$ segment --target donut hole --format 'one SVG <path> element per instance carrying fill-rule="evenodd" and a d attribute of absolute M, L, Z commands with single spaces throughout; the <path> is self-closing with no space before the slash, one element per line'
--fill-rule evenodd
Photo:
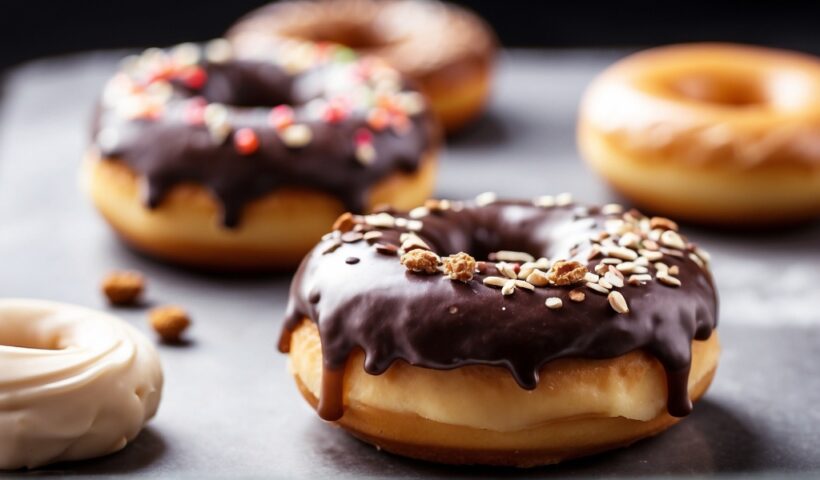
<path fill-rule="evenodd" d="M 295 28 L 284 32 L 285 36 L 317 43 L 327 42 L 344 45 L 353 49 L 362 50 L 374 49 L 386 46 L 390 43 L 386 38 L 373 29 L 357 23 L 349 23 L 340 22 L 331 24 L 313 25 L 302 28 Z"/>
<path fill-rule="evenodd" d="M 0 346 L 23 348 L 42 350 L 60 350 L 64 348 L 61 344 L 59 337 L 55 335 L 47 335 L 24 328 L 10 328 L 7 324 L 0 326 Z"/>
<path fill-rule="evenodd" d="M 770 103 L 770 96 L 765 82 L 753 75 L 746 75 L 742 72 L 723 73 L 711 72 L 699 72 L 679 76 L 669 80 L 668 87 L 675 95 L 683 97 L 689 100 L 733 108 L 743 108 L 764 106 Z"/>

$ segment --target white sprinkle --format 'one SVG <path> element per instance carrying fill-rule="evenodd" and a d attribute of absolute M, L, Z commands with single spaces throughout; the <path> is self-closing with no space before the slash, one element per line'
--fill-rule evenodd
<path fill-rule="evenodd" d="M 409 212 L 409 217 L 415 219 L 417 219 L 422 218 L 426 216 L 430 213 L 429 209 L 423 206 L 419 207 L 417 207 L 413 209 Z"/>
<path fill-rule="evenodd" d="M 220 38 L 209 41 L 205 46 L 205 56 L 208 62 L 217 64 L 224 63 L 231 59 L 233 54 L 231 44 L 225 39 Z"/>
<path fill-rule="evenodd" d="M 366 166 L 371 165 L 374 161 L 376 157 L 376 152 L 375 148 L 372 143 L 362 143 L 357 145 L 355 149 L 355 156 L 359 163 Z"/>
<path fill-rule="evenodd" d="M 309 126 L 304 124 L 292 124 L 279 132 L 280 137 L 285 145 L 291 148 L 298 148 L 303 147 L 310 143 L 312 139 L 312 132 Z"/>
<path fill-rule="evenodd" d="M 178 65 L 185 66 L 189 66 L 197 64 L 201 58 L 201 48 L 196 44 L 188 42 L 174 46 L 170 52 L 171 57 Z"/>
<path fill-rule="evenodd" d="M 423 229 L 423 222 L 419 220 L 409 220 L 408 222 L 407 220 L 406 228 L 411 231 L 419 231 Z"/>

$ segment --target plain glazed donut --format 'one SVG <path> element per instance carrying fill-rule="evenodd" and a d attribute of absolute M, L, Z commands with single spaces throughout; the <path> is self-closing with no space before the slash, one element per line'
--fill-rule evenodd
<path fill-rule="evenodd" d="M 70 305 L 34 300 L 0 299 L 0 386 L 0 469 L 33 468 L 56 462 L 86 459 L 113 453 L 123 448 L 138 435 L 145 423 L 155 415 L 160 401 L 163 379 L 158 355 L 152 344 L 141 334 L 123 321 L 98 311 Z"/>
<path fill-rule="evenodd" d="M 94 127 L 94 141 L 84 161 L 84 185 L 98 209 L 122 238 L 137 249 L 161 258 L 191 266 L 225 269 L 262 269 L 293 268 L 339 214 L 347 210 L 363 213 L 380 203 L 413 206 L 430 194 L 434 180 L 438 137 L 424 97 L 406 87 L 400 75 L 381 60 L 357 57 L 350 49 L 328 46 L 268 53 L 267 60 L 235 60 L 226 41 L 217 39 L 204 48 L 188 43 L 167 51 L 151 49 L 126 63 L 105 89 Z"/>
<path fill-rule="evenodd" d="M 720 349 L 716 332 L 717 299 L 705 252 L 685 239 L 674 222 L 660 217 L 649 218 L 616 205 L 586 207 L 569 203 L 565 197 L 543 197 L 531 202 L 496 201 L 483 195 L 477 203 L 434 201 L 407 214 L 393 211 L 345 219 L 304 260 L 293 282 L 279 350 L 289 353 L 289 368 L 303 397 L 325 418 L 358 437 L 394 453 L 443 463 L 530 466 L 553 463 L 625 445 L 666 429 L 692 410 L 692 402 L 703 396 L 715 373 Z"/>
<path fill-rule="evenodd" d="M 778 50 L 726 44 L 693 44 L 656 48 L 627 57 L 606 70 L 589 87 L 582 102 L 578 130 L 579 149 L 591 167 L 606 178 L 614 188 L 640 206 L 662 214 L 701 223 L 734 226 L 754 226 L 790 223 L 812 218 L 820 214 L 820 59 L 806 55 Z"/>
<path fill-rule="evenodd" d="M 448 132 L 456 131 L 480 115 L 490 94 L 495 53 L 497 41 L 490 27 L 475 14 L 459 6 L 428 0 L 292 0 L 270 4 L 252 12 L 237 22 L 227 34 L 239 52 L 254 55 L 263 54 L 272 45 L 295 40 L 328 41 L 347 45 L 364 54 L 382 57 L 404 74 L 415 80 L 431 100 L 432 109 Z"/>

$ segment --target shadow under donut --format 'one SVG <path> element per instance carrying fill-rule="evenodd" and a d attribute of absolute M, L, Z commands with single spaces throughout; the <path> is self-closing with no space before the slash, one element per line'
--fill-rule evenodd
<path fill-rule="evenodd" d="M 581 478 L 618 475 L 626 478 L 675 474 L 750 473 L 765 469 L 767 459 L 761 454 L 757 435 L 727 408 L 716 402 L 705 399 L 698 403 L 691 416 L 662 434 L 636 443 L 629 447 L 556 465 L 526 469 L 474 466 L 457 466 L 439 465 L 388 454 L 357 440 L 338 429 L 315 421 L 305 433 L 305 445 L 311 445 L 317 458 L 326 463 L 328 468 L 349 472 L 352 477 L 385 475 L 433 478 Z"/>

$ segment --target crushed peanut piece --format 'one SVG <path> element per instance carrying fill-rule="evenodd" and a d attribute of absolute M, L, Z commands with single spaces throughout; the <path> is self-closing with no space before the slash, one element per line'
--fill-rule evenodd
<path fill-rule="evenodd" d="M 401 264 L 405 266 L 408 270 L 417 273 L 437 273 L 440 260 L 439 256 L 433 252 L 421 249 L 415 249 L 405 253 L 401 257 Z"/>
<path fill-rule="evenodd" d="M 164 342 L 174 343 L 179 341 L 182 333 L 190 326 L 191 322 L 187 312 L 183 309 L 177 306 L 163 306 L 152 309 L 149 313 L 149 321 L 151 326 L 159 335 Z"/>
<path fill-rule="evenodd" d="M 582 302 L 585 300 L 585 296 L 586 296 L 584 292 L 578 289 L 574 289 L 569 292 L 569 299 L 574 302 Z"/>
<path fill-rule="evenodd" d="M 339 216 L 335 221 L 332 227 L 333 231 L 337 230 L 343 233 L 347 232 L 353 229 L 356 224 L 353 214 L 349 212 L 346 212 Z"/>
<path fill-rule="evenodd" d="M 502 250 L 494 253 L 490 258 L 497 261 L 512 262 L 534 262 L 535 258 L 531 255 L 525 252 Z"/>
<path fill-rule="evenodd" d="M 400 248 L 404 252 L 408 252 L 417 249 L 430 250 L 429 246 L 426 242 L 416 235 L 412 233 L 410 233 L 403 238 L 403 242 Z"/>
<path fill-rule="evenodd" d="M 549 280 L 546 273 L 540 270 L 533 270 L 526 278 L 527 282 L 537 287 L 543 287 L 549 285 Z"/>
<path fill-rule="evenodd" d="M 465 252 L 459 252 L 457 254 L 442 258 L 444 272 L 452 280 L 457 280 L 465 283 L 470 281 L 473 277 L 476 266 L 476 262 L 474 258 Z"/>
<path fill-rule="evenodd" d="M 145 287 L 145 282 L 144 278 L 140 273 L 131 271 L 115 271 L 108 274 L 104 279 L 102 283 L 102 290 L 109 302 L 113 305 L 130 305 L 137 302 Z"/>
<path fill-rule="evenodd" d="M 685 249 L 686 245 L 681 236 L 672 230 L 666 230 L 661 234 L 660 239 L 660 243 L 665 246 L 678 249 Z"/>
<path fill-rule="evenodd" d="M 621 293 L 617 291 L 613 291 L 608 294 L 607 299 L 612 309 L 621 314 L 629 312 L 629 308 L 627 303 L 625 299 Z"/>
<path fill-rule="evenodd" d="M 575 261 L 561 261 L 559 260 L 554 263 L 547 275 L 548 279 L 554 284 L 558 286 L 565 286 L 579 283 L 584 280 L 584 278 L 587 273 L 587 268 L 579 262 Z"/>
<path fill-rule="evenodd" d="M 677 223 L 667 218 L 661 217 L 652 217 L 650 220 L 650 228 L 652 229 L 659 228 L 669 230 L 677 231 L 678 227 Z"/>
<path fill-rule="evenodd" d="M 679 287 L 682 285 L 680 280 L 676 278 L 671 276 L 665 271 L 659 271 L 655 277 L 663 284 L 667 286 L 674 287 Z"/>
<path fill-rule="evenodd" d="M 495 276 L 489 276 L 483 279 L 483 284 L 485 285 L 497 287 L 503 287 L 507 283 L 509 279 L 504 278 Z"/>
<path fill-rule="evenodd" d="M 501 292 L 504 296 L 510 295 L 514 293 L 516 285 L 514 280 L 507 280 L 503 286 Z"/>
<path fill-rule="evenodd" d="M 556 297 L 548 297 L 545 302 L 545 304 L 548 308 L 553 309 L 558 309 L 562 308 L 563 304 L 562 300 L 560 298 Z"/>

